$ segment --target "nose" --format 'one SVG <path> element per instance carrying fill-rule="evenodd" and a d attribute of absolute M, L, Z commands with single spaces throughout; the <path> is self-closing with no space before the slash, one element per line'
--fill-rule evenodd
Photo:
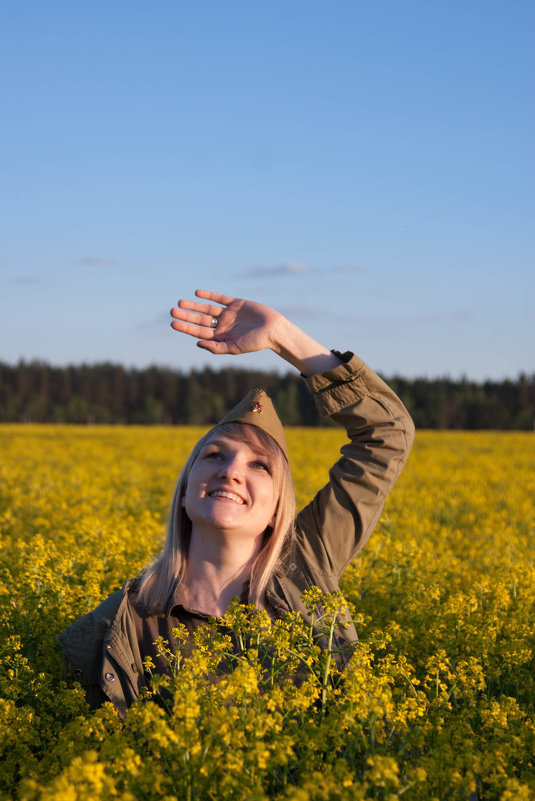
<path fill-rule="evenodd" d="M 243 482 L 243 466 L 238 458 L 234 457 L 229 459 L 223 463 L 222 463 L 218 472 L 218 477 L 239 483 Z"/>

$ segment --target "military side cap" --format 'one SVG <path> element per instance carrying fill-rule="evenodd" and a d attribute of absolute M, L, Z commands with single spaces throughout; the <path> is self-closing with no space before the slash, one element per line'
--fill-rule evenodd
<path fill-rule="evenodd" d="M 279 446 L 289 462 L 287 446 L 283 427 L 275 406 L 271 399 L 263 389 L 254 389 L 249 392 L 215 427 L 234 422 L 256 426 L 272 437 Z"/>

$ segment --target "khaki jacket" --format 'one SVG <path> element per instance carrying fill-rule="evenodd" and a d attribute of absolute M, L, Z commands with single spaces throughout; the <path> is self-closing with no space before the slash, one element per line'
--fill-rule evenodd
<path fill-rule="evenodd" d="M 266 591 L 269 602 L 280 615 L 289 610 L 298 611 L 308 620 L 308 613 L 301 599 L 302 592 L 314 585 L 327 592 L 338 591 L 340 575 L 364 546 L 376 525 L 386 498 L 406 462 L 414 437 L 414 427 L 410 416 L 397 396 L 378 376 L 357 357 L 350 353 L 338 354 L 343 363 L 331 370 L 305 379 L 321 415 L 328 416 L 347 429 L 348 441 L 341 449 L 341 457 L 329 471 L 329 481 L 296 517 L 296 545 L 290 555 L 273 574 Z M 113 703 L 122 717 L 137 697 L 145 682 L 134 621 L 127 598 L 128 581 L 122 589 L 105 600 L 99 607 L 71 625 L 59 638 L 64 649 L 66 665 L 70 664 L 75 677 L 84 686 L 89 703 L 95 707 L 107 699 Z M 353 641 L 358 637 L 352 625 L 340 633 L 345 640 Z"/>

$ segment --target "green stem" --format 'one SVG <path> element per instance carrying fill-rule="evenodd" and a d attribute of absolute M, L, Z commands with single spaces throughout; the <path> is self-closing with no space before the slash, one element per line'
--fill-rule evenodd
<path fill-rule="evenodd" d="M 332 644 L 334 633 L 336 615 L 333 615 L 329 631 L 329 636 L 326 662 L 322 682 L 322 716 L 325 716 L 327 695 L 327 689 L 330 666 L 332 657 Z"/>

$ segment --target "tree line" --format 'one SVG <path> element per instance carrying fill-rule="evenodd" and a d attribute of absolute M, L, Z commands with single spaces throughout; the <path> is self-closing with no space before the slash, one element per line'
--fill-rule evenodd
<path fill-rule="evenodd" d="M 208 425 L 216 422 L 252 388 L 263 387 L 273 397 L 285 425 L 314 426 L 330 423 L 317 417 L 313 400 L 304 383 L 295 373 L 284 374 L 232 368 L 193 370 L 187 374 L 170 368 L 152 366 L 145 369 L 128 368 L 112 363 L 58 367 L 40 361 L 20 362 L 14 366 L 0 362 L 0 422 L 135 424 L 189 424 Z M 407 406 L 418 428 L 533 430 L 535 417 L 535 374 L 522 374 L 515 380 L 475 382 L 467 379 L 425 378 L 408 379 L 396 376 L 385 379 Z"/>

